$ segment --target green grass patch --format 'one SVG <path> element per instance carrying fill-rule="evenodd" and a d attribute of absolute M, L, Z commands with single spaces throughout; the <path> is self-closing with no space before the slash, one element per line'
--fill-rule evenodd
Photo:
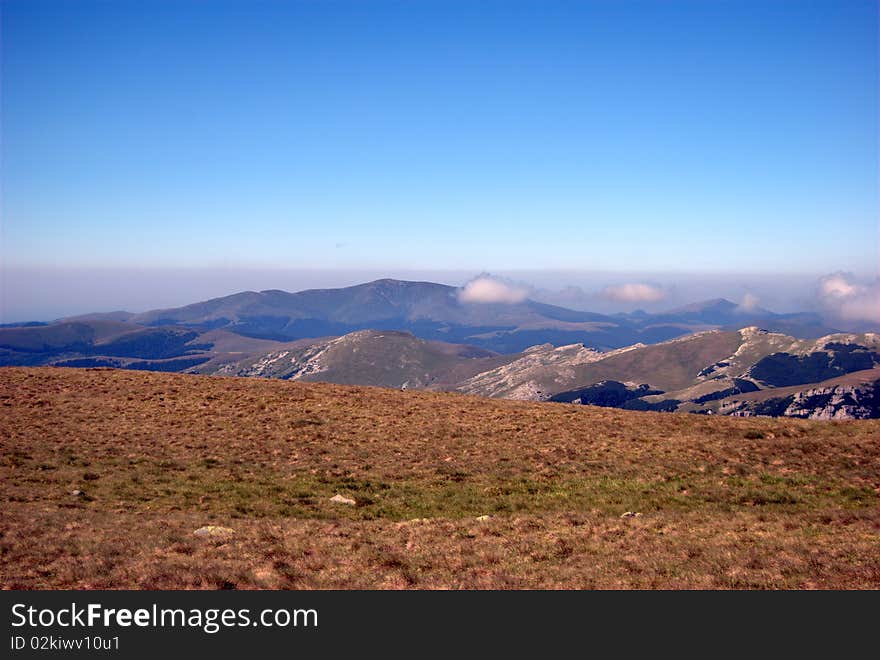
<path fill-rule="evenodd" d="M 803 475 L 776 475 L 765 473 L 753 477 L 731 476 L 725 479 L 698 473 L 651 479 L 600 475 L 574 477 L 564 474 L 548 477 L 539 475 L 504 478 L 495 475 L 477 474 L 450 481 L 447 474 L 397 480 L 334 475 L 330 473 L 242 473 L 202 464 L 183 470 L 164 470 L 160 475 L 143 465 L 136 473 L 92 481 L 90 492 L 99 501 L 112 501 L 128 507 L 191 509 L 232 516 L 369 519 L 456 518 L 505 513 L 549 513 L 565 511 L 599 511 L 613 516 L 629 510 L 638 512 L 707 510 L 728 511 L 759 506 L 795 511 L 823 507 L 853 508 L 877 505 L 877 496 L 871 489 L 854 487 Z M 355 500 L 355 506 L 329 502 L 336 493 Z"/>

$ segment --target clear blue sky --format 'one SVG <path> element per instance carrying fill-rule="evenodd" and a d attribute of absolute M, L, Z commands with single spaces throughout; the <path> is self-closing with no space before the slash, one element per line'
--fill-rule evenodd
<path fill-rule="evenodd" d="M 822 273 L 840 269 L 875 274 L 878 249 L 878 3 L 874 0 L 844 1 L 502 1 L 114 2 L 3 1 L 2 5 L 2 258 L 6 267 L 80 266 L 519 270 L 548 269 Z"/>

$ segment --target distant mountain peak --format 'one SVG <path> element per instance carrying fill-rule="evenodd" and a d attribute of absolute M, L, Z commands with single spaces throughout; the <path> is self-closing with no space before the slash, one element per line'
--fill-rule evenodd
<path fill-rule="evenodd" d="M 732 311 L 739 307 L 738 305 L 725 298 L 716 298 L 694 303 L 677 308 L 669 311 L 668 314 L 676 314 L 692 312 L 698 313 L 711 311 L 720 312 L 725 312 Z"/>
<path fill-rule="evenodd" d="M 792 335 L 818 337 L 833 332 L 816 317 L 802 314 L 779 315 L 756 308 L 746 308 L 723 298 L 710 299 L 663 313 L 638 312 L 610 316 L 593 312 L 574 310 L 523 298 L 486 295 L 471 301 L 462 297 L 463 288 L 432 282 L 382 278 L 352 286 L 289 292 L 279 289 L 244 291 L 175 308 L 153 310 L 137 314 L 117 313 L 89 315 L 83 319 L 89 323 L 117 321 L 137 326 L 179 326 L 193 332 L 204 333 L 219 329 L 250 339 L 285 342 L 324 338 L 366 329 L 408 331 L 422 339 L 476 346 L 499 353 L 516 353 L 534 345 L 548 344 L 564 346 L 576 343 L 604 350 L 617 349 L 637 343 L 652 344 L 694 332 L 718 328 L 733 330 L 752 325 Z M 32 361 L 37 358 L 22 354 L 14 359 Z"/>
<path fill-rule="evenodd" d="M 365 288 L 381 290 L 390 290 L 394 291 L 402 289 L 417 290 L 453 290 L 456 288 L 448 285 L 431 282 L 423 281 L 401 280 L 389 278 L 382 278 L 367 283 L 361 286 Z"/>

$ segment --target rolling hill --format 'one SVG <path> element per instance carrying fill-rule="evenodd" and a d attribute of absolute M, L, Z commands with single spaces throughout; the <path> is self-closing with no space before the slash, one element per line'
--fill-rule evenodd
<path fill-rule="evenodd" d="M 422 339 L 476 345 L 496 352 L 515 353 L 542 341 L 569 343 L 578 339 L 599 346 L 619 346 L 632 343 L 642 336 L 651 342 L 686 333 L 686 328 L 658 326 L 641 329 L 626 320 L 589 312 L 580 312 L 528 300 L 517 303 L 478 304 L 460 301 L 459 288 L 426 282 L 411 282 L 386 279 L 346 288 L 313 290 L 291 293 L 280 291 L 244 292 L 175 309 L 158 310 L 133 316 L 130 322 L 156 326 L 184 325 L 196 328 L 223 328 L 241 335 L 282 341 L 343 335 L 360 330 L 392 330 L 407 331 Z"/>
<path fill-rule="evenodd" d="M 542 400 L 560 392 L 609 379 L 647 383 L 665 390 L 683 387 L 692 381 L 696 373 L 707 364 L 711 364 L 728 356 L 740 345 L 740 334 L 733 332 L 708 331 L 650 346 L 636 345 L 620 350 L 592 355 L 585 359 L 583 352 L 579 346 L 557 348 L 549 345 L 538 347 L 517 360 L 476 376 L 461 384 L 457 389 L 467 393 L 498 397 L 524 398 Z"/>
<path fill-rule="evenodd" d="M 408 333 L 392 331 L 359 331 L 337 338 L 315 341 L 296 349 L 275 350 L 216 367 L 195 367 L 194 372 L 406 388 L 454 391 L 496 398 L 575 403 L 640 410 L 675 411 L 714 414 L 795 414 L 788 406 L 732 406 L 744 393 L 782 391 L 795 384 L 800 392 L 825 386 L 825 382 L 847 374 L 870 374 L 880 362 L 880 336 L 873 334 L 838 334 L 807 341 L 750 327 L 735 331 L 707 331 L 652 345 L 640 344 L 604 352 L 576 344 L 566 346 L 538 345 L 516 355 L 499 355 L 475 347 L 422 340 Z M 870 379 L 845 396 L 837 410 L 829 410 L 829 401 L 811 408 L 799 407 L 796 416 L 833 417 L 874 417 L 880 413 L 873 404 L 853 405 L 852 396 L 870 402 L 869 392 L 860 395 L 860 388 L 873 387 Z"/>
<path fill-rule="evenodd" d="M 273 351 L 257 358 L 251 357 L 240 362 L 223 366 L 214 372 L 221 375 L 252 376 L 346 384 L 420 389 L 454 384 L 469 376 L 513 359 L 471 346 L 423 340 L 405 332 L 365 330 L 351 333 L 338 338 L 314 342 L 302 348 Z"/>
<path fill-rule="evenodd" d="M 489 397 L 597 404 L 645 410 L 749 414 L 754 411 L 789 410 L 789 406 L 731 405 L 730 397 L 777 388 L 814 386 L 848 373 L 872 369 L 880 360 L 880 345 L 875 334 L 827 334 L 815 339 L 812 333 L 825 328 L 810 314 L 779 315 L 760 308 L 745 309 L 724 299 L 704 301 L 659 314 L 634 313 L 609 316 L 566 309 L 526 299 L 509 303 L 466 302 L 458 288 L 439 284 L 385 279 L 350 287 L 289 293 L 277 290 L 244 292 L 180 307 L 135 314 L 124 312 L 94 313 L 47 324 L 33 323 L 0 328 L 0 365 L 94 367 L 265 377 L 393 387 L 460 391 Z M 873 407 L 853 407 L 851 392 L 846 404 L 833 414 L 867 414 Z M 753 317 L 765 318 L 766 327 L 732 325 Z M 804 334 L 794 336 L 772 331 L 773 327 L 799 327 Z M 827 404 L 814 414 L 828 415 Z"/>
<path fill-rule="evenodd" d="M 441 284 L 384 279 L 345 288 L 308 290 L 292 293 L 276 290 L 242 292 L 181 307 L 134 314 L 120 311 L 87 314 L 50 323 L 17 324 L 0 328 L 0 364 L 50 364 L 57 355 L 82 358 L 97 355 L 122 358 L 161 359 L 209 351 L 211 341 L 196 339 L 204 333 L 219 329 L 246 338 L 284 342 L 340 336 L 361 330 L 392 330 L 409 332 L 420 339 L 472 345 L 498 353 L 515 354 L 540 344 L 560 346 L 578 343 L 605 352 L 639 343 L 652 344 L 711 328 L 733 330 L 749 325 L 788 332 L 798 337 L 816 337 L 833 333 L 813 314 L 777 314 L 761 309 L 746 310 L 721 298 L 657 314 L 642 313 L 606 315 L 567 309 L 530 300 L 513 303 L 480 303 L 463 301 L 458 288 Z M 140 332 L 124 341 L 138 342 L 135 356 L 113 345 L 108 336 Z"/>
<path fill-rule="evenodd" d="M 648 347 L 640 347 L 620 356 L 612 356 L 580 368 L 571 378 L 578 383 L 576 388 L 543 396 L 553 401 L 605 405 L 641 410 L 677 410 L 704 414 L 781 415 L 821 418 L 876 417 L 880 412 L 872 398 L 880 359 L 880 334 L 833 334 L 816 340 L 803 340 L 750 327 L 733 333 L 715 331 L 697 334 Z M 496 369 L 493 374 L 479 374 L 461 388 L 477 394 L 489 376 L 504 377 L 510 384 L 529 376 L 527 371 L 517 369 L 516 361 Z M 801 406 L 736 404 L 742 401 L 769 401 L 783 397 L 791 405 L 791 396 L 797 399 Z M 845 384 L 835 380 L 851 374 L 855 379 L 846 381 L 849 390 L 824 391 Z M 816 390 L 812 399 L 804 393 Z M 728 355 L 718 358 L 726 350 Z"/>
<path fill-rule="evenodd" d="M 183 326 L 167 326 L 149 327 L 127 322 L 92 318 L 25 327 L 0 328 L 0 365 L 7 366 L 50 365 L 76 367 L 96 367 L 100 366 L 159 371 L 181 371 L 199 366 L 208 369 L 216 368 L 230 361 L 240 360 L 246 355 L 263 353 L 273 348 L 301 345 L 306 342 L 283 343 L 246 337 L 223 330 L 199 330 Z"/>
<path fill-rule="evenodd" d="M 534 345 L 550 343 L 556 346 L 579 343 L 604 351 L 640 343 L 652 344 L 693 332 L 716 328 L 734 329 L 753 324 L 772 330 L 782 329 L 798 336 L 815 337 L 834 332 L 812 314 L 779 315 L 762 309 L 746 310 L 722 298 L 658 314 L 624 314 L 608 315 L 573 310 L 529 300 L 513 303 L 479 303 L 463 301 L 460 288 L 440 284 L 385 279 L 344 288 L 308 290 L 292 293 L 276 290 L 242 292 L 177 308 L 156 310 L 133 315 L 117 312 L 106 315 L 88 315 L 82 320 L 116 318 L 139 326 L 184 327 L 200 332 L 220 328 L 243 336 L 281 341 L 339 336 L 361 330 L 404 330 L 422 339 L 473 345 L 500 353 L 516 354 Z"/>

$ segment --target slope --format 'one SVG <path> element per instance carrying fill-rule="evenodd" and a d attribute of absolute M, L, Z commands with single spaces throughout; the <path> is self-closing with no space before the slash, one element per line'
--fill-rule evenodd
<path fill-rule="evenodd" d="M 507 356 L 499 356 L 489 351 L 465 345 L 426 341 L 405 332 L 365 330 L 347 334 L 342 337 L 313 342 L 302 348 L 277 349 L 271 352 L 222 367 L 215 372 L 222 375 L 255 376 L 299 380 L 322 381 L 343 384 L 371 385 L 399 388 L 419 388 L 436 387 L 490 368 L 514 358 Z"/>
<path fill-rule="evenodd" d="M 791 419 L 751 419 L 629 412 L 614 409 L 495 400 L 458 395 L 260 379 L 223 378 L 110 370 L 3 368 L 0 377 L 0 587 L 9 588 L 880 588 L 878 488 L 880 484 L 880 420 L 830 423 Z M 218 536 L 196 536 L 193 531 L 209 523 L 232 531 Z M 331 502 L 337 492 L 356 501 L 353 506 Z"/>

